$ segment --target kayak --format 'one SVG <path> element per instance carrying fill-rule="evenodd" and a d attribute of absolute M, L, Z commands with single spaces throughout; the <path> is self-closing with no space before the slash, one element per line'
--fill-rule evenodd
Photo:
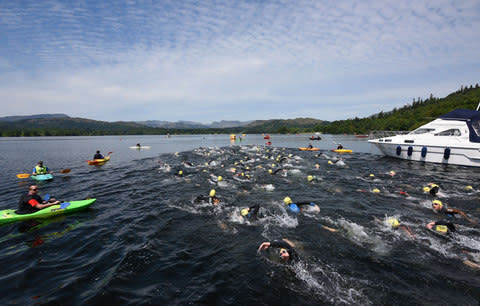
<path fill-rule="evenodd" d="M 128 148 L 133 149 L 150 149 L 150 146 L 139 146 L 141 147 L 135 146 L 131 146 Z"/>
<path fill-rule="evenodd" d="M 299 150 L 304 151 L 320 151 L 320 149 L 318 148 L 313 148 L 303 147 L 299 147 Z"/>
<path fill-rule="evenodd" d="M 40 175 L 31 175 L 31 178 L 34 180 L 40 181 L 44 181 L 53 180 L 53 175 L 51 174 L 42 174 Z"/>
<path fill-rule="evenodd" d="M 334 149 L 331 151 L 338 153 L 352 153 L 352 150 L 350 149 Z"/>
<path fill-rule="evenodd" d="M 14 209 L 0 210 L 0 224 L 4 224 L 13 222 L 18 221 L 37 218 L 46 218 L 62 214 L 66 214 L 72 212 L 87 208 L 97 200 L 95 199 L 87 199 L 85 200 L 66 202 L 56 205 L 51 206 L 30 214 L 16 214 Z"/>
<path fill-rule="evenodd" d="M 87 160 L 87 163 L 90 165 L 102 165 L 106 163 L 106 162 L 110 160 L 110 156 L 107 156 L 103 159 L 97 159 L 91 160 Z"/>

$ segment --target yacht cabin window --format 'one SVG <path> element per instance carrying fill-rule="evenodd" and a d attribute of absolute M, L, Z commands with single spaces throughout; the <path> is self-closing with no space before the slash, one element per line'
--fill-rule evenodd
<path fill-rule="evenodd" d="M 480 122 L 478 119 L 477 121 L 473 121 L 472 124 L 471 124 L 477 135 L 480 135 Z"/>
<path fill-rule="evenodd" d="M 461 133 L 459 129 L 450 129 L 434 134 L 434 136 L 461 136 Z"/>
<path fill-rule="evenodd" d="M 435 129 L 424 128 L 420 128 L 418 129 L 417 129 L 411 132 L 410 134 L 420 134 L 429 133 L 435 130 Z"/>

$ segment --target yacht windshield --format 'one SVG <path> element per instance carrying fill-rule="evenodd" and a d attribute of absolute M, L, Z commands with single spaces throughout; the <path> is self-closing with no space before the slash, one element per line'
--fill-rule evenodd
<path fill-rule="evenodd" d="M 433 132 L 435 129 L 424 128 L 421 128 L 417 129 L 411 132 L 410 134 L 421 134 Z"/>
<path fill-rule="evenodd" d="M 472 124 L 472 126 L 475 131 L 477 135 L 480 135 L 480 122 L 478 119 L 477 121 L 473 121 Z"/>
<path fill-rule="evenodd" d="M 461 136 L 461 133 L 459 129 L 450 129 L 434 134 L 434 136 Z"/>

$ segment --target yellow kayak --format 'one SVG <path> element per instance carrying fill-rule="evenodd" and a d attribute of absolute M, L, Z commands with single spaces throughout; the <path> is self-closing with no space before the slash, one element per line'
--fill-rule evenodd
<path fill-rule="evenodd" d="M 106 163 L 106 162 L 110 160 L 110 156 L 107 156 L 103 159 L 97 159 L 91 160 L 87 160 L 87 163 L 90 165 L 102 165 Z"/>
<path fill-rule="evenodd" d="M 331 151 L 338 153 L 352 153 L 352 150 L 350 149 L 334 149 Z"/>
<path fill-rule="evenodd" d="M 317 148 L 312 148 L 304 147 L 300 147 L 299 150 L 304 151 L 318 151 L 321 149 Z"/>

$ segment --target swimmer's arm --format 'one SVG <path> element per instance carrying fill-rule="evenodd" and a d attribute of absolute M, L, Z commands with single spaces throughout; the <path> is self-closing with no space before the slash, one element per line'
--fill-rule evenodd
<path fill-rule="evenodd" d="M 400 228 L 405 231 L 408 235 L 414 239 L 416 239 L 416 237 L 412 230 L 411 230 L 409 226 L 401 225 Z"/>
<path fill-rule="evenodd" d="M 335 232 L 339 230 L 332 228 L 331 228 L 324 225 L 321 225 L 322 228 L 331 232 Z"/>
<path fill-rule="evenodd" d="M 478 222 L 470 218 L 462 211 L 458 209 L 447 209 L 446 212 L 449 213 L 454 213 L 459 214 L 470 222 L 475 224 L 478 223 Z"/>

